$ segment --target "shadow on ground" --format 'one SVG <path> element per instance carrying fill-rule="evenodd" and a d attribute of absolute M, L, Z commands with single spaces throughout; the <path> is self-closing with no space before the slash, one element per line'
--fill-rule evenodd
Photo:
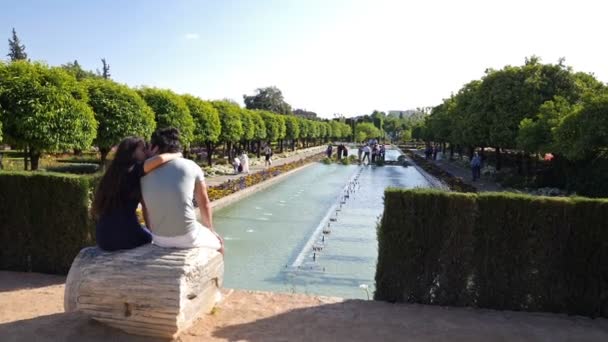
<path fill-rule="evenodd" d="M 608 341 L 608 320 L 573 317 L 562 315 L 440 307 L 436 306 L 393 304 L 369 301 L 351 300 L 343 302 L 295 309 L 269 317 L 249 322 L 216 328 L 211 336 L 220 340 L 261 342 L 275 341 L 474 341 Z"/>
<path fill-rule="evenodd" d="M 0 271 L 0 292 L 7 292 L 25 289 L 31 289 L 45 287 L 55 285 L 60 285 L 65 283 L 65 276 L 61 276 L 35 273 L 20 273 L 5 271 Z"/>
<path fill-rule="evenodd" d="M 165 339 L 159 339 L 129 335 L 118 330 L 104 326 L 86 317 L 77 313 L 60 313 L 2 324 L 0 324 L 0 341 L 5 342 L 19 342 L 24 341 L 49 342 L 53 341 L 70 342 L 78 342 L 82 341 L 91 342 L 120 342 L 124 341 L 133 342 L 165 342 L 169 340 Z"/>

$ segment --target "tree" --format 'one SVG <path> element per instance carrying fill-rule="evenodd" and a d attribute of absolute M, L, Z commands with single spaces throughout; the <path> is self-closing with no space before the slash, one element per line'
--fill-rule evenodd
<path fill-rule="evenodd" d="M 88 78 L 98 78 L 100 77 L 91 71 L 87 71 L 83 69 L 77 60 L 74 60 L 74 62 L 69 62 L 65 64 L 61 65 L 61 67 L 73 76 L 79 81 L 81 81 Z"/>
<path fill-rule="evenodd" d="M 280 153 L 283 153 L 283 143 L 286 136 L 286 116 L 281 115 L 277 115 L 276 118 L 278 125 L 279 130 L 278 139 L 280 143 Z"/>
<path fill-rule="evenodd" d="M 87 99 L 87 93 L 83 86 L 77 82 L 75 78 L 60 68 L 50 68 L 43 64 L 24 61 L 14 61 L 5 68 L 3 77 L 0 77 L 0 87 L 3 91 L 0 96 L 0 106 L 2 110 L 3 124 L 10 143 L 21 147 L 28 148 L 32 164 L 32 170 L 37 170 L 40 156 L 42 152 L 89 147 L 95 138 L 97 130 L 97 122 L 91 109 L 86 103 Z"/>
<path fill-rule="evenodd" d="M 212 101 L 212 105 L 216 108 L 219 114 L 221 126 L 220 141 L 226 143 L 227 147 L 226 152 L 230 160 L 233 156 L 232 147 L 234 143 L 238 143 L 241 139 L 244 133 L 240 114 L 241 108 L 236 104 L 230 101 L 224 100 L 219 101 Z"/>
<path fill-rule="evenodd" d="M 299 121 L 296 117 L 292 116 L 287 116 L 286 119 L 286 136 L 290 141 L 291 139 L 291 145 L 292 151 L 295 151 L 295 143 L 300 136 L 300 128 Z"/>
<path fill-rule="evenodd" d="M 192 143 L 195 145 L 205 145 L 207 152 L 207 164 L 212 165 L 212 157 L 215 145 L 219 140 L 221 132 L 221 126 L 219 113 L 215 107 L 210 102 L 201 100 L 200 98 L 187 94 L 182 96 L 190 112 L 195 124 Z"/>
<path fill-rule="evenodd" d="M 308 146 L 307 145 L 307 142 L 310 137 L 311 133 L 311 128 L 310 121 L 302 118 L 298 118 L 298 124 L 300 131 L 300 138 L 303 142 L 304 147 Z"/>
<path fill-rule="evenodd" d="M 96 119 L 98 123 L 97 136 L 94 143 L 100 150 L 102 166 L 105 165 L 107 155 L 111 148 L 116 145 L 124 138 L 130 136 L 137 136 L 146 138 L 150 137 L 156 126 L 154 112 L 138 94 L 136 91 L 126 86 L 114 82 L 110 80 L 100 79 L 87 79 L 84 83 L 88 93 L 89 100 L 89 104 L 93 111 Z"/>
<path fill-rule="evenodd" d="M 565 117 L 569 115 L 575 111 L 575 107 L 564 98 L 557 95 L 553 100 L 545 102 L 539 109 L 539 113 L 533 118 L 525 118 L 520 122 L 517 139 L 517 147 L 529 153 L 535 153 L 540 152 L 545 153 L 553 151 L 554 147 L 553 131 Z"/>
<path fill-rule="evenodd" d="M 245 105 L 247 109 L 256 109 L 265 110 L 280 114 L 291 114 L 291 106 L 285 102 L 281 91 L 277 87 L 271 86 L 272 87 L 258 88 L 255 95 L 247 96 L 249 95 L 243 95 Z"/>
<path fill-rule="evenodd" d="M 608 94 L 602 93 L 600 94 L 590 94 L 582 101 L 582 105 L 575 110 L 572 114 L 564 117 L 554 131 L 557 151 L 572 161 L 587 160 L 603 156 L 605 159 L 608 152 Z"/>
<path fill-rule="evenodd" d="M 271 112 L 267 111 L 260 111 L 266 127 L 266 138 L 269 144 L 270 143 L 279 139 L 280 135 L 280 123 L 278 120 L 277 115 Z"/>
<path fill-rule="evenodd" d="M 12 39 L 8 39 L 9 45 L 9 52 L 7 55 L 11 61 L 27 60 L 27 55 L 25 51 L 25 45 L 21 44 L 20 40 L 17 35 L 15 28 L 12 28 Z"/>
<path fill-rule="evenodd" d="M 263 118 L 260 111 L 256 110 L 250 110 L 250 114 L 254 124 L 255 130 L 253 141 L 254 139 L 256 143 L 256 148 L 255 150 L 259 159 L 261 152 L 261 141 L 266 139 L 267 135 L 266 126 Z"/>
<path fill-rule="evenodd" d="M 380 130 L 373 124 L 368 122 L 364 122 L 356 125 L 355 132 L 355 137 L 357 142 L 361 142 L 373 138 L 379 138 L 381 134 Z"/>
<path fill-rule="evenodd" d="M 110 70 L 110 65 L 106 62 L 105 58 L 102 58 L 101 60 L 102 64 L 102 68 L 101 73 L 98 69 L 98 74 L 105 79 L 109 79 L 111 77 Z"/>
<path fill-rule="evenodd" d="M 187 105 L 183 98 L 169 90 L 154 88 L 149 88 L 145 87 L 138 90 L 139 94 L 145 101 L 155 114 L 157 128 L 161 128 L 174 127 L 179 129 L 181 142 L 187 149 L 193 140 L 195 125 L 194 121 Z"/>
<path fill-rule="evenodd" d="M 252 111 L 245 109 L 240 109 L 241 120 L 243 129 L 243 134 L 241 138 L 242 142 L 242 146 L 241 148 L 245 149 L 249 142 L 253 140 L 255 136 L 256 132 L 256 128 L 255 123 L 251 114 Z"/>

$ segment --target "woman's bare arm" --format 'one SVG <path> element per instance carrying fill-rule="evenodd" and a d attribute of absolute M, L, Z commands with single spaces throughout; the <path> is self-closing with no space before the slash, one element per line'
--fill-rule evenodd
<path fill-rule="evenodd" d="M 153 157 L 146 159 L 143 166 L 144 170 L 144 173 L 148 173 L 168 162 L 182 157 L 182 153 L 165 153 L 163 154 L 157 155 Z"/>

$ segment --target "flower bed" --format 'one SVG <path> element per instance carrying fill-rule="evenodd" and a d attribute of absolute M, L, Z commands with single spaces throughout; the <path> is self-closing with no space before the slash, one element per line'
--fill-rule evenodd
<path fill-rule="evenodd" d="M 418 155 L 408 150 L 408 155 L 424 170 L 433 176 L 439 179 L 447 184 L 451 190 L 459 192 L 477 192 L 475 187 L 463 181 L 462 178 L 455 176 L 439 167 L 433 163 L 430 162 Z"/>
<path fill-rule="evenodd" d="M 209 187 L 208 194 L 211 201 L 216 200 L 231 194 L 279 175 L 297 168 L 311 162 L 322 160 L 323 154 L 319 154 L 305 158 L 283 165 L 271 167 L 262 171 L 247 175 L 234 180 L 229 180 L 219 185 L 215 186 Z"/>

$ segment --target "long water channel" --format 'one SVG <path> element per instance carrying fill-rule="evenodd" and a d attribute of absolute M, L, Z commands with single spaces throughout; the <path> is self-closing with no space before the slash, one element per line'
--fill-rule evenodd
<path fill-rule="evenodd" d="M 224 286 L 229 288 L 302 293 L 365 299 L 373 293 L 377 251 L 376 225 L 383 210 L 383 194 L 386 187 L 410 188 L 431 186 L 430 182 L 415 167 L 393 166 L 362 166 L 324 165 L 319 163 L 304 169 L 276 184 L 218 211 L 214 216 L 214 225 L 225 238 L 226 245 Z M 397 158 L 399 151 L 388 150 L 387 158 Z"/>

